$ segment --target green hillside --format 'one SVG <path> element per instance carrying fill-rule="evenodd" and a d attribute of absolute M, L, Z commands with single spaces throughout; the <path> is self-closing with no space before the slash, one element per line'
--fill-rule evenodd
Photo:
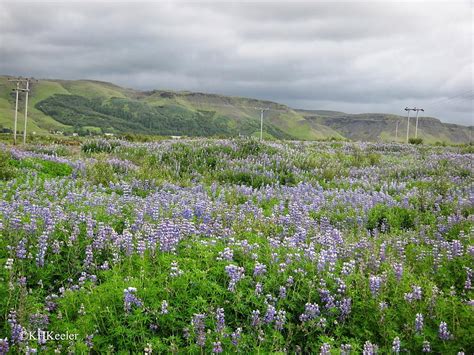
<path fill-rule="evenodd" d="M 383 114 L 350 115 L 342 112 L 319 110 L 296 110 L 278 103 L 257 99 L 184 91 L 178 92 L 162 90 L 142 91 L 127 89 L 105 82 L 86 80 L 40 80 L 31 84 L 28 130 L 43 135 L 58 131 L 65 133 L 128 133 L 199 136 L 217 136 L 258 135 L 260 128 L 260 107 L 270 108 L 265 112 L 264 127 L 264 136 L 285 139 L 313 140 L 330 138 L 377 141 L 381 140 L 390 141 L 395 139 L 395 121 L 400 120 L 399 139 L 403 140 L 403 117 Z M 419 135 L 428 142 L 441 141 L 456 143 L 468 142 L 470 138 L 469 128 L 457 125 L 445 124 L 434 118 L 422 118 Z M 13 83 L 8 82 L 8 76 L 0 76 L 0 129 L 10 131 L 13 127 L 14 101 Z M 23 116 L 24 98 L 20 95 L 19 130 L 23 130 Z"/>
<path fill-rule="evenodd" d="M 299 111 L 304 115 L 307 120 L 332 128 L 348 139 L 358 141 L 393 141 L 406 142 L 407 118 L 402 116 L 376 113 L 356 114 L 349 114 L 340 112 L 322 111 Z M 453 124 L 442 123 L 440 120 L 432 117 L 419 117 L 418 136 L 428 143 L 441 142 L 464 143 L 472 141 L 472 133 L 473 127 L 469 127 Z M 414 118 L 410 118 L 410 137 L 414 136 L 416 122 Z M 396 137 L 396 130 L 398 122 L 398 140 Z"/>

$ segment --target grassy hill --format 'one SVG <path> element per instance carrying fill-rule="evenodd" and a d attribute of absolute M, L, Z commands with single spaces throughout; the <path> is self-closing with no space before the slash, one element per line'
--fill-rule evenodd
<path fill-rule="evenodd" d="M 260 128 L 260 112 L 257 107 L 266 107 L 264 129 L 266 136 L 281 139 L 292 139 L 311 140 L 333 138 L 359 140 L 384 141 L 395 140 L 395 121 L 400 120 L 400 138 L 403 131 L 403 118 L 398 116 L 379 114 L 352 115 L 341 112 L 318 110 L 296 110 L 278 103 L 257 99 L 184 91 L 177 92 L 164 90 L 140 91 L 120 87 L 110 83 L 88 80 L 41 80 L 32 84 L 30 97 L 28 130 L 40 134 L 46 134 L 52 131 L 87 133 L 129 133 L 200 136 L 218 136 L 257 135 Z M 419 135 L 427 141 L 442 141 L 456 143 L 468 142 L 470 138 L 469 128 L 461 126 L 445 124 L 434 118 L 422 118 Z M 13 86 L 6 76 L 0 76 L 0 128 L 13 129 L 14 97 Z M 19 119 L 19 129 L 23 130 L 23 97 L 21 97 Z"/>
<path fill-rule="evenodd" d="M 406 117 L 395 115 L 376 113 L 354 114 L 349 114 L 340 112 L 322 111 L 300 111 L 307 120 L 332 128 L 348 139 L 358 141 L 394 141 L 405 142 L 406 138 L 407 121 Z M 429 143 L 440 142 L 463 143 L 472 141 L 472 136 L 473 126 L 469 127 L 453 124 L 443 123 L 438 119 L 431 117 L 419 117 L 418 134 L 424 141 Z M 412 117 L 410 120 L 410 137 L 414 136 L 416 120 Z M 398 122 L 398 140 L 396 137 L 396 130 Z"/>

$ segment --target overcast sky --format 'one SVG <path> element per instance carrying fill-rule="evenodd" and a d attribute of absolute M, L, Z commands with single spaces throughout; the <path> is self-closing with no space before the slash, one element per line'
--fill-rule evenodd
<path fill-rule="evenodd" d="M 208 92 L 268 99 L 289 105 L 295 108 L 340 110 L 353 113 L 366 112 L 383 112 L 403 114 L 405 105 L 423 107 L 428 115 L 437 117 L 447 122 L 473 124 L 473 6 L 471 1 L 419 2 L 354 1 L 310 2 L 176 2 L 149 3 L 105 2 L 12 2 L 0 0 L 0 74 L 32 76 L 40 78 L 89 79 L 103 80 L 138 89 L 170 89 Z"/>

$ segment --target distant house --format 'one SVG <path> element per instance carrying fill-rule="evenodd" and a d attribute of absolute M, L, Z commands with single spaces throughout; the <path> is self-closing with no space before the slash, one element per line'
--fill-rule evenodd
<path fill-rule="evenodd" d="M 74 132 L 72 135 L 72 136 L 77 137 L 78 135 L 79 134 Z"/>
<path fill-rule="evenodd" d="M 104 133 L 104 136 L 108 137 L 112 137 L 115 135 L 112 133 Z"/>
<path fill-rule="evenodd" d="M 173 139 L 180 139 L 184 137 L 182 136 L 177 136 L 171 135 L 173 136 L 169 136 Z"/>

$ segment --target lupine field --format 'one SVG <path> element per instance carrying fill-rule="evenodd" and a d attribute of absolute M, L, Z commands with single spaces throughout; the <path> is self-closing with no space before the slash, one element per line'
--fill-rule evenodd
<path fill-rule="evenodd" d="M 394 354 L 399 353 L 474 354 L 474 331 L 473 156 L 473 146 L 450 147 L 334 142 L 261 142 L 254 140 L 185 139 L 140 143 L 117 140 L 85 140 L 81 146 L 55 145 L 31 145 L 24 147 L 0 146 L 0 354 L 35 353 L 185 353 Z M 39 331 L 76 334 L 59 340 L 41 336 L 34 338 L 28 335 Z"/>

